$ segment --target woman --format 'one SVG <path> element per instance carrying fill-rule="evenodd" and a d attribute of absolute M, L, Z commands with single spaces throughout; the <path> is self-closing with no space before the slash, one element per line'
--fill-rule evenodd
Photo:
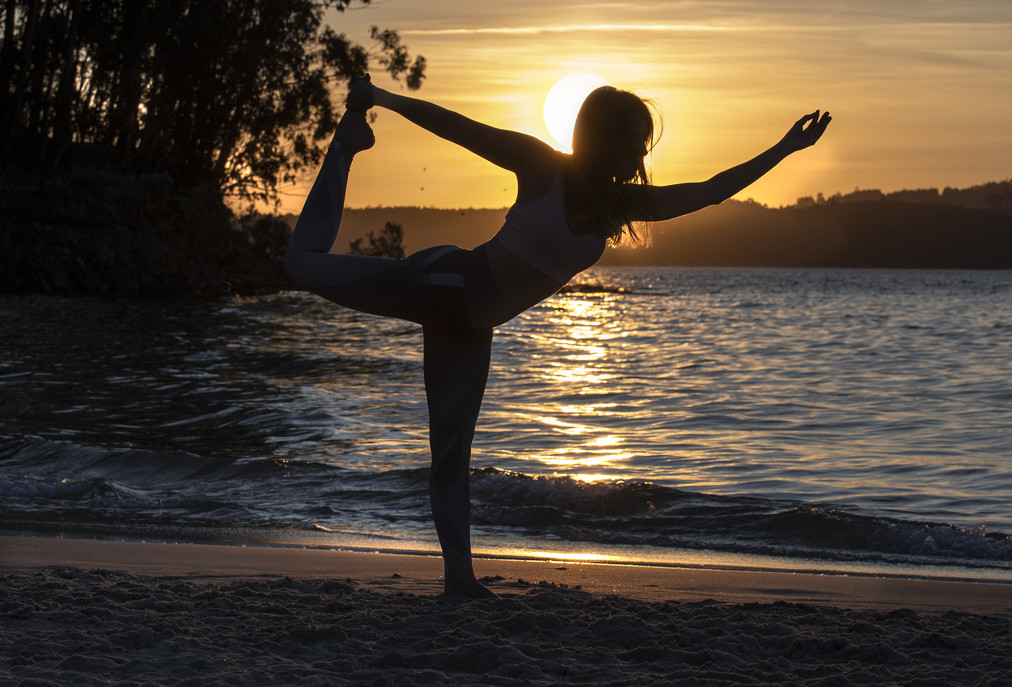
<path fill-rule="evenodd" d="M 632 232 L 632 222 L 670 219 L 726 200 L 762 176 L 790 154 L 816 143 L 832 118 L 817 111 L 800 119 L 776 146 L 704 182 L 657 186 L 648 185 L 644 159 L 653 144 L 653 117 L 644 102 L 633 94 L 607 86 L 595 90 L 586 99 L 575 122 L 572 155 L 561 153 L 532 136 L 487 126 L 428 102 L 391 93 L 375 86 L 366 77 L 357 81 L 348 96 L 347 108 L 289 242 L 285 260 L 286 271 L 301 286 L 336 303 L 365 312 L 409 320 L 423 325 L 424 377 L 428 405 L 431 455 L 430 496 L 433 516 L 444 559 L 444 590 L 447 595 L 482 597 L 494 595 L 476 580 L 471 564 L 469 509 L 470 449 L 489 368 L 492 329 L 548 297 L 599 259 L 606 245 Z M 372 106 L 390 109 L 421 127 L 517 175 L 518 196 L 497 235 L 471 252 L 452 245 L 429 248 L 402 259 L 330 254 L 340 226 L 348 173 L 353 156 L 375 144 L 365 113 Z"/>

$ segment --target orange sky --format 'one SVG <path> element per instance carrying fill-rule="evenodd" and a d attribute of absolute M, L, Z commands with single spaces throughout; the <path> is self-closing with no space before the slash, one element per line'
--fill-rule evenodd
<path fill-rule="evenodd" d="M 760 3 L 743 1 L 535 2 L 524 0 L 492 4 L 443 0 L 373 0 L 372 5 L 336 16 L 331 25 L 354 40 L 367 43 L 370 24 L 398 30 L 411 52 L 428 58 L 427 82 L 417 95 L 493 125 L 522 131 L 552 142 L 541 115 L 545 94 L 560 77 L 587 71 L 654 100 L 661 110 L 665 131 L 651 163 L 655 183 L 702 180 L 774 144 L 798 116 L 815 108 L 830 109 L 835 120 L 819 146 L 798 154 L 738 196 L 773 205 L 793 203 L 799 196 L 875 187 L 885 191 L 904 188 L 962 186 L 1012 177 L 1012 1 L 986 0 L 956 3 L 925 0 Z M 381 111 L 375 126 L 378 146 L 356 158 L 347 202 L 350 207 L 408 205 L 443 207 L 504 207 L 516 194 L 513 176 L 403 121 L 396 114 Z M 308 181 L 283 189 L 282 211 L 299 212 Z M 393 89 L 399 86 L 379 76 L 376 83 Z"/>

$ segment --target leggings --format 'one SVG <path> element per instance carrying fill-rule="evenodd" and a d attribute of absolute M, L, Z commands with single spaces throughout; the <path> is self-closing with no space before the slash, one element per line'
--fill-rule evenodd
<path fill-rule="evenodd" d="M 469 282 L 488 283 L 481 250 L 473 252 L 454 246 L 436 246 L 399 260 L 386 258 L 329 253 L 340 227 L 349 170 L 339 143 L 330 147 L 289 241 L 285 259 L 286 272 L 297 284 L 335 303 L 367 313 L 404 319 L 423 325 L 424 379 L 429 417 L 429 437 L 431 454 L 430 499 L 432 513 L 447 573 L 471 574 L 469 470 L 470 450 L 489 369 L 492 328 L 471 326 L 467 313 L 465 291 Z"/>

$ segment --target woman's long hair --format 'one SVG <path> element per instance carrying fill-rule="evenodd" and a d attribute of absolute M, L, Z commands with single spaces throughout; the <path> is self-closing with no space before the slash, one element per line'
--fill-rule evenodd
<path fill-rule="evenodd" d="M 575 122 L 572 145 L 573 153 L 567 165 L 565 179 L 565 199 L 570 215 L 606 240 L 617 244 L 625 232 L 634 240 L 638 239 L 631 219 L 640 208 L 633 207 L 633 194 L 623 192 L 627 183 L 649 183 L 644 160 L 654 143 L 654 118 L 646 102 L 635 94 L 608 86 L 603 86 L 590 93 L 584 101 Z"/>

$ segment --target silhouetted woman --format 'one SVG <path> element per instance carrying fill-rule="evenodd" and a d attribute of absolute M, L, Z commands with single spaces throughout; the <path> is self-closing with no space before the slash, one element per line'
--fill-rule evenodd
<path fill-rule="evenodd" d="M 594 264 L 608 245 L 632 230 L 632 222 L 666 220 L 724 201 L 755 181 L 790 154 L 814 144 L 830 122 L 829 113 L 804 115 L 777 144 L 754 158 L 700 183 L 649 186 L 643 160 L 653 145 L 654 122 L 649 109 L 636 95 L 607 86 L 595 90 L 585 99 L 575 124 L 571 155 L 562 153 L 530 135 L 490 127 L 428 102 L 391 93 L 371 84 L 367 77 L 356 82 L 348 96 L 347 108 L 288 244 L 285 265 L 288 274 L 303 287 L 338 304 L 364 312 L 410 320 L 423 326 L 424 370 L 432 460 L 430 482 L 431 508 L 444 560 L 444 590 L 448 595 L 493 596 L 474 576 L 471 559 L 469 512 L 470 450 L 487 378 L 493 328 L 559 291 L 574 276 Z M 372 106 L 390 109 L 421 127 L 517 175 L 518 195 L 497 235 L 472 251 L 453 246 L 435 246 L 402 259 L 330 254 L 340 226 L 349 168 L 354 155 L 373 146 L 375 140 L 364 113 Z"/>

